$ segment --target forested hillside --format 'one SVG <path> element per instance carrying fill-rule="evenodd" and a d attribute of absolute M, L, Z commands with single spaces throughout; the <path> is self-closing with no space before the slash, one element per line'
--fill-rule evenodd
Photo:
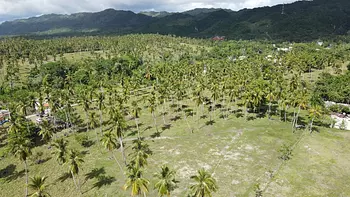
<path fill-rule="evenodd" d="M 119 11 L 111 9 L 96 13 L 80 13 L 69 15 L 60 15 L 54 14 L 9 22 L 5 22 L 0 25 L 0 35 L 76 35 L 85 34 L 89 35 L 106 34 L 149 33 L 174 34 L 181 36 L 185 36 L 206 38 L 218 35 L 225 36 L 230 39 L 263 39 L 296 41 L 313 40 L 326 37 L 332 37 L 336 35 L 347 35 L 350 28 L 350 1 L 346 0 L 336 0 L 332 1 L 320 0 L 312 1 L 299 1 L 291 4 L 281 5 L 236 11 L 216 9 L 196 9 L 180 13 L 156 12 L 142 12 L 138 14 L 128 11 Z"/>

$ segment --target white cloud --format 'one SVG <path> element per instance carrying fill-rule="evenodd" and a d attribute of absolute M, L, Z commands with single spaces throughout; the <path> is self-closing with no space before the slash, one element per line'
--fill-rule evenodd
<path fill-rule="evenodd" d="M 264 6 L 269 6 L 282 3 L 289 3 L 295 0 L 0 0 L 0 21 L 15 18 L 33 16 L 42 14 L 57 13 L 65 14 L 77 12 L 91 12 L 100 11 L 107 8 L 111 8 L 125 10 L 131 10 L 137 12 L 144 10 L 167 11 L 183 11 L 198 8 L 225 8 L 234 10 L 238 10 L 244 8 L 250 8 Z"/>

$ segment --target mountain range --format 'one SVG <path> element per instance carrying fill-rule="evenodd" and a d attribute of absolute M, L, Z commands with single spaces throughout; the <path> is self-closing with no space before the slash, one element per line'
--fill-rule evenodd
<path fill-rule="evenodd" d="M 54 14 L 42 15 L 42 16 L 5 22 L 0 25 L 0 35 L 5 36 L 13 35 L 46 36 L 99 35 L 103 35 L 137 33 L 150 33 L 171 34 L 182 36 L 205 38 L 209 38 L 216 35 L 225 36 L 230 39 L 264 39 L 298 41 L 312 40 L 339 35 L 345 35 L 350 33 L 350 0 L 314 0 L 312 1 L 299 1 L 289 4 L 234 11 L 227 9 L 211 9 L 199 8 L 179 13 L 163 12 L 144 12 L 136 13 L 128 11 L 109 9 L 100 12 L 92 13 L 77 13 L 68 15 Z"/>

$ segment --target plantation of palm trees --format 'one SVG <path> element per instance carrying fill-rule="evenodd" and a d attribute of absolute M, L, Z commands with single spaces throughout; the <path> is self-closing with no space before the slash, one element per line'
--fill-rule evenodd
<path fill-rule="evenodd" d="M 0 109 L 10 110 L 10 121 L 0 126 L 0 196 L 179 196 L 198 197 L 223 196 L 350 196 L 350 188 L 347 183 L 350 176 L 349 160 L 349 146 L 350 133 L 332 128 L 333 122 L 329 115 L 332 111 L 323 102 L 333 95 L 339 101 L 348 102 L 348 86 L 324 88 L 324 83 L 345 84 L 349 74 L 347 69 L 350 44 L 328 41 L 322 47 L 314 43 L 274 43 L 270 41 L 216 41 L 156 35 L 127 35 L 116 37 L 84 37 L 37 40 L 14 38 L 3 39 L 0 43 Z M 326 78 L 329 74 L 334 82 Z"/>

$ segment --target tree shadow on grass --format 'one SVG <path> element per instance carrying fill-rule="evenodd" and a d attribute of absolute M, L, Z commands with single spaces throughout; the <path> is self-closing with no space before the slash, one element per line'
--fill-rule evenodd
<path fill-rule="evenodd" d="M 83 176 L 85 176 L 85 180 L 83 184 L 85 184 L 88 180 L 100 177 L 100 176 L 105 174 L 106 173 L 104 167 L 100 167 L 102 168 L 95 168 L 88 173 Z"/>
<path fill-rule="evenodd" d="M 134 136 L 138 133 L 137 130 L 135 130 L 131 132 L 127 135 L 127 137 Z"/>
<path fill-rule="evenodd" d="M 156 132 L 149 136 L 152 138 L 156 138 L 161 136 L 162 132 L 156 131 Z"/>
<path fill-rule="evenodd" d="M 256 119 L 256 117 L 252 116 L 248 116 L 247 119 L 248 121 L 252 121 Z"/>
<path fill-rule="evenodd" d="M 80 152 L 80 155 L 83 157 L 87 155 L 88 154 L 90 154 L 88 150 L 84 150 Z"/>
<path fill-rule="evenodd" d="M 166 124 L 161 127 L 162 131 L 169 130 L 170 129 L 172 125 L 170 124 Z"/>
<path fill-rule="evenodd" d="M 85 141 L 82 145 L 83 147 L 88 148 L 94 145 L 95 143 L 95 141 L 89 140 Z"/>
<path fill-rule="evenodd" d="M 171 120 L 171 121 L 175 122 L 181 119 L 182 118 L 178 115 L 177 115 L 169 120 Z"/>
<path fill-rule="evenodd" d="M 205 119 L 209 117 L 207 115 L 203 115 L 199 117 L 201 118 L 199 119 Z"/>
<path fill-rule="evenodd" d="M 23 170 L 19 172 L 15 171 L 17 172 L 15 172 L 11 175 L 6 178 L 6 182 L 13 182 L 11 181 L 15 180 L 19 178 L 23 178 L 21 177 L 25 176 L 25 170 Z"/>
<path fill-rule="evenodd" d="M 171 103 L 170 108 L 176 108 L 177 106 L 177 104 L 172 104 Z"/>
<path fill-rule="evenodd" d="M 215 121 L 213 120 L 209 121 L 208 121 L 204 124 L 207 126 L 215 124 Z"/>
<path fill-rule="evenodd" d="M 95 183 L 94 182 L 92 189 L 94 188 L 98 188 L 99 189 L 104 186 L 110 185 L 117 180 L 113 177 L 111 176 L 107 176 L 103 175 L 101 177 L 100 175 L 97 179 L 99 180 Z"/>
<path fill-rule="evenodd" d="M 57 181 L 61 182 L 65 182 L 67 179 L 72 178 L 71 173 L 66 172 L 62 174 L 55 182 L 59 182 Z"/>
<path fill-rule="evenodd" d="M 43 159 L 39 159 L 35 161 L 35 164 L 41 164 L 45 163 L 51 159 L 53 158 L 51 157 L 50 157 Z"/>
<path fill-rule="evenodd" d="M 244 114 L 240 112 L 236 113 L 235 112 L 235 117 L 238 118 L 244 117 Z"/>
<path fill-rule="evenodd" d="M 152 126 L 149 126 L 145 128 L 144 131 L 146 131 L 152 129 Z"/>
<path fill-rule="evenodd" d="M 12 164 L 9 165 L 3 169 L 0 170 L 0 178 L 5 178 L 10 176 L 14 174 L 16 169 L 16 165 Z"/>

